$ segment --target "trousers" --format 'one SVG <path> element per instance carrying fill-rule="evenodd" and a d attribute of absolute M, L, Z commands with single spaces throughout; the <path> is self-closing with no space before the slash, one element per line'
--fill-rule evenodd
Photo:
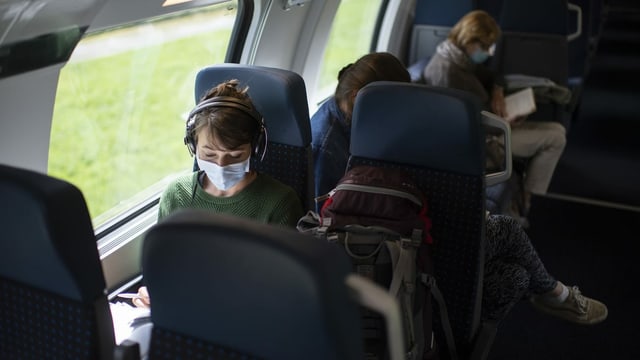
<path fill-rule="evenodd" d="M 557 164 L 564 150 L 566 143 L 566 132 L 564 126 L 556 122 L 532 121 L 522 121 L 524 122 L 512 125 L 511 132 L 511 148 L 513 156 L 520 157 L 528 159 L 528 164 L 525 171 L 524 184 L 524 190 L 533 194 L 546 194 Z"/>
<path fill-rule="evenodd" d="M 557 281 L 547 270 L 539 257 L 528 236 L 517 220 L 511 217 L 502 215 L 489 215 L 486 222 L 485 249 L 485 274 L 483 283 L 482 314 L 483 319 L 502 320 L 511 308 L 525 296 L 543 294 L 551 291 L 556 287 Z"/>

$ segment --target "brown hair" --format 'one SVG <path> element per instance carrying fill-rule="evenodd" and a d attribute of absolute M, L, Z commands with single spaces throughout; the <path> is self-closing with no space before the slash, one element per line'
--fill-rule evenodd
<path fill-rule="evenodd" d="M 348 123 L 349 122 L 353 111 L 355 94 L 363 87 L 368 84 L 375 81 L 393 81 L 410 82 L 411 78 L 405 66 L 398 58 L 391 54 L 386 52 L 369 53 L 361 57 L 357 61 L 342 68 L 338 75 L 338 83 L 335 93 L 335 98 L 336 102 L 345 115 Z"/>
<path fill-rule="evenodd" d="M 221 142 L 221 145 L 228 149 L 235 149 L 244 144 L 251 143 L 253 148 L 256 139 L 261 131 L 261 125 L 258 120 L 253 117 L 248 113 L 234 107 L 216 106 L 204 110 L 196 115 L 193 133 L 197 145 L 197 137 L 200 132 L 204 130 L 208 131 L 212 138 L 214 137 Z M 211 98 L 221 96 L 237 98 L 247 105 L 251 109 L 256 110 L 247 93 L 248 87 L 240 89 L 238 80 L 232 79 L 219 84 L 211 89 L 202 97 L 201 102 Z"/>
<path fill-rule="evenodd" d="M 485 46 L 489 46 L 497 41 L 501 34 L 501 30 L 495 20 L 486 12 L 482 10 L 474 10 L 463 16 L 453 27 L 448 36 L 448 40 L 458 47 L 463 48 L 469 44 L 475 42 L 479 42 Z"/>

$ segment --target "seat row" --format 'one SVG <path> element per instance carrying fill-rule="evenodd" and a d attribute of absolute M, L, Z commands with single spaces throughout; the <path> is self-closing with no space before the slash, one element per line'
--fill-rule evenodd
<path fill-rule="evenodd" d="M 301 345 L 313 350 L 308 341 L 325 341 L 320 347 L 304 358 L 313 358 L 314 353 L 329 358 L 356 358 L 353 344 L 336 342 L 336 338 L 321 338 L 313 322 L 299 323 L 304 313 L 317 321 L 338 318 L 351 325 L 349 305 L 344 300 L 346 273 L 341 265 L 332 266 L 336 254 L 296 233 L 276 231 L 270 227 L 191 213 L 176 219 L 174 223 L 159 223 L 147 236 L 167 239 L 144 241 L 143 272 L 148 286 L 166 289 L 154 294 L 152 339 L 167 352 L 190 348 L 187 344 L 223 353 L 240 348 L 236 341 L 251 344 L 248 353 L 260 357 L 281 358 L 268 351 Z M 447 304 L 459 355 L 465 358 L 486 358 L 497 325 L 480 321 L 484 258 L 485 184 L 509 178 L 509 171 L 488 180 L 484 167 L 484 129 L 480 103 L 466 92 L 408 83 L 376 82 L 358 92 L 354 109 L 349 167 L 365 164 L 387 167 L 400 167 L 413 174 L 428 199 L 438 250 L 435 257 L 436 274 Z M 0 196 L 7 201 L 0 206 L 2 226 L 1 297 L 15 317 L 1 316 L 0 355 L 38 358 L 38 352 L 60 351 L 64 358 L 70 349 L 80 352 L 79 358 L 112 358 L 114 343 L 105 292 L 105 287 L 90 220 L 82 195 L 75 186 L 42 174 L 0 166 Z M 313 187 L 309 119 L 303 78 L 290 71 L 254 66 L 223 64 L 204 68 L 196 78 L 196 100 L 210 86 L 233 77 L 248 85 L 251 98 L 265 118 L 269 136 L 268 153 L 259 169 L 295 188 L 308 209 L 312 209 Z M 285 324 L 297 329 L 291 336 L 300 344 L 251 330 L 282 328 Z M 219 348 L 168 332 L 166 324 L 176 325 L 177 334 L 211 334 Z M 195 306 L 201 296 L 208 301 L 218 297 L 224 302 L 219 308 L 209 305 Z M 255 274 L 270 274 L 278 281 L 260 285 Z M 52 323 L 62 327 L 53 337 L 43 333 Z M 251 272 L 240 265 L 254 261 L 262 265 Z M 341 331 L 358 331 L 337 321 L 333 326 L 344 327 Z M 125 345 L 119 355 L 132 353 Z M 190 276 L 177 276 L 188 268 Z M 30 320 L 36 308 L 38 321 Z M 34 332 L 25 332 L 25 321 Z M 204 292 L 186 296 L 194 289 Z M 220 242 L 209 241 L 214 233 Z M 247 325 L 240 318 L 256 321 Z M 253 252 L 261 259 L 248 258 Z M 221 286 L 212 287 L 214 279 Z"/>
<path fill-rule="evenodd" d="M 588 73 L 590 65 L 599 37 L 608 2 L 603 0 L 579 0 L 570 2 L 565 0 L 525 1 L 514 2 L 498 0 L 459 0 L 453 1 L 431 0 L 417 1 L 411 37 L 407 53 L 407 62 L 414 81 L 420 81 L 421 73 L 438 44 L 446 38 L 450 29 L 464 14 L 476 9 L 485 10 L 495 18 L 503 32 L 491 62 L 492 67 L 501 74 L 522 74 L 548 79 L 561 86 L 568 87 L 573 93 L 572 101 L 566 106 L 559 107 L 543 106 L 531 118 L 559 121 L 568 130 L 571 124 L 572 117 L 580 100 L 584 80 Z"/>
<path fill-rule="evenodd" d="M 141 345 L 149 358 L 267 359 L 362 359 L 358 302 L 385 315 L 391 350 L 391 360 L 404 358 L 401 317 L 398 305 L 390 295 L 363 278 L 351 273 L 351 263 L 337 247 L 289 229 L 273 227 L 238 218 L 222 216 L 197 210 L 184 210 L 156 225 L 146 234 L 142 260 L 145 280 L 154 296 L 152 316 L 153 330 L 149 343 L 141 344 L 126 340 L 116 345 L 113 321 L 95 238 L 85 201 L 80 190 L 70 183 L 37 172 L 0 165 L 0 194 L 5 200 L 0 206 L 0 223 L 2 227 L 0 266 L 0 359 L 100 359 L 139 360 Z"/>

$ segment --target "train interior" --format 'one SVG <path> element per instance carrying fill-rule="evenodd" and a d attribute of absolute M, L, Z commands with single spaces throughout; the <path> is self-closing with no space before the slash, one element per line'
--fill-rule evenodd
<path fill-rule="evenodd" d="M 640 147 L 634 137 L 640 132 L 640 107 L 638 100 L 640 94 L 635 83 L 640 77 L 640 4 L 634 1 L 611 1 L 606 11 L 597 47 L 589 66 L 580 103 L 567 139 L 567 146 L 554 175 L 548 196 L 534 198 L 530 215 L 531 226 L 528 232 L 548 270 L 558 278 L 580 287 L 585 293 L 602 300 L 609 306 L 609 318 L 603 323 L 593 327 L 582 327 L 561 322 L 538 314 L 530 307 L 522 304 L 514 308 L 501 325 L 490 355 L 491 359 L 585 359 L 608 358 L 630 359 L 640 357 L 640 351 L 633 345 L 639 334 L 636 323 L 635 300 L 639 293 L 633 281 L 640 273 L 636 264 L 635 240 L 637 236 L 634 224 L 640 220 Z"/>
<path fill-rule="evenodd" d="M 636 290 L 634 281 L 640 274 L 636 259 L 634 224 L 640 223 L 640 144 L 636 138 L 640 131 L 640 92 L 636 84 L 640 79 L 640 3 L 634 0 L 575 1 L 591 11 L 582 20 L 582 31 L 590 36 L 580 37 L 581 45 L 569 44 L 569 59 L 578 63 L 578 68 L 568 69 L 566 84 L 580 94 L 570 115 L 560 119 L 567 127 L 567 146 L 558 165 L 548 195 L 533 197 L 527 231 L 549 271 L 568 286 L 576 285 L 587 295 L 603 301 L 609 308 L 608 320 L 595 326 L 578 326 L 541 315 L 523 301 L 501 322 L 487 358 L 495 360 L 510 359 L 623 359 L 640 358 L 640 351 L 634 344 L 640 333 L 635 323 L 639 316 L 634 315 Z M 120 291 L 135 291 L 140 283 L 139 268 L 139 259 L 141 240 L 109 249 L 109 238 L 119 236 L 142 238 L 140 229 L 147 229 L 155 220 L 157 197 L 153 200 L 147 199 L 115 220 L 104 224 L 96 232 L 104 270 L 112 301 Z M 15 106 L 26 109 L 26 115 L 35 118 L 52 112 L 56 81 L 61 59 L 53 59 L 54 66 L 30 76 L 30 82 L 41 76 L 47 85 L 32 95 L 43 95 L 42 104 L 31 114 L 29 106 Z M 408 24 L 406 29 L 393 31 L 393 35 L 406 41 L 387 40 L 387 50 L 401 55 L 408 66 L 425 59 L 424 49 L 415 49 Z M 38 87 L 20 88 L 9 74 L 3 74 L 1 104 L 8 107 L 28 100 L 20 99 L 23 90 Z M 24 160 L 38 168 L 46 168 L 46 157 L 32 154 L 46 154 L 48 141 L 35 141 L 23 158 L 9 157 L 14 163 Z M 12 63 L 2 64 L 5 71 L 40 69 L 39 60 L 28 63 L 13 59 Z M 0 149 L 15 151 L 22 139 L 4 137 Z M 124 247 L 135 248 L 122 260 L 107 256 Z M 62 39 L 77 40 L 78 28 L 54 35 Z M 507 1 L 475 1 L 489 10 Z M 108 226 L 128 223 L 128 230 L 100 231 Z M 273 55 L 264 65 L 281 66 L 285 61 Z M 442 36 L 448 25 L 443 22 L 435 24 L 437 36 Z M 235 58 L 239 60 L 241 49 L 231 49 L 227 55 Z M 18 123 L 4 126 L 8 130 L 22 129 Z M 267 59 L 271 54 L 266 45 L 260 50 Z M 302 69 L 301 61 L 297 59 L 290 68 Z M 6 90 L 15 87 L 21 90 L 11 94 Z M 185 91 L 191 104 L 191 88 Z M 428 1 L 419 1 L 428 11 Z M 81 18 L 83 9 L 79 9 L 76 15 Z M 94 25 L 100 31 L 99 19 Z M 62 59 L 70 54 L 58 54 Z M 395 1 L 381 1 L 387 5 Z M 439 19 L 448 19 L 444 14 Z"/>

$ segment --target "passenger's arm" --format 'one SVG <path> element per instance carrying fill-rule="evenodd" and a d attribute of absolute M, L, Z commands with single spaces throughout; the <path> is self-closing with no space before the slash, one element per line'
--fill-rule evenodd
<path fill-rule="evenodd" d="M 321 148 L 316 151 L 317 155 L 314 158 L 314 169 L 316 192 L 316 197 L 325 195 L 331 191 L 336 185 L 345 172 L 349 156 L 349 145 L 342 135 L 335 134 L 327 139 Z"/>
<path fill-rule="evenodd" d="M 507 114 L 506 113 L 506 108 L 505 104 L 503 87 L 494 83 L 491 95 L 491 109 L 493 113 L 501 117 L 505 118 Z"/>
<path fill-rule="evenodd" d="M 159 201 L 158 216 L 158 222 L 180 208 L 185 208 L 189 207 L 192 200 L 195 189 L 194 186 L 197 177 L 197 173 L 193 173 L 190 177 L 191 182 L 185 183 L 183 182 L 187 179 L 180 179 L 175 180 L 169 184 L 162 194 Z"/>
<path fill-rule="evenodd" d="M 501 117 L 505 117 L 506 115 L 504 96 L 504 78 L 501 76 L 495 73 L 488 67 L 484 65 L 479 65 L 476 69 L 475 73 L 480 82 L 482 83 L 486 90 L 490 95 L 490 111 Z"/>
<path fill-rule="evenodd" d="M 295 192 L 291 190 L 274 206 L 274 210 L 272 214 L 270 223 L 295 228 L 299 219 L 304 215 L 304 212 L 300 200 Z"/>
<path fill-rule="evenodd" d="M 158 216 L 157 221 L 159 222 L 173 211 L 175 207 L 176 199 L 175 201 L 176 188 L 174 183 L 171 183 L 164 191 L 161 196 L 159 202 L 158 212 Z"/>

